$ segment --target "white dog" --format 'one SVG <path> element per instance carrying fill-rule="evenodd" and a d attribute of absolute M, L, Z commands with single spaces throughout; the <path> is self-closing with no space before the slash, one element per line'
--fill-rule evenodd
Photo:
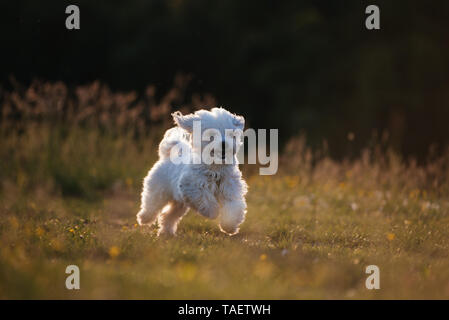
<path fill-rule="evenodd" d="M 175 235 L 177 224 L 190 207 L 205 217 L 212 219 L 218 218 L 221 230 L 228 234 L 236 234 L 239 229 L 239 225 L 244 221 L 246 212 L 246 202 L 244 197 L 247 192 L 247 186 L 238 167 L 236 154 L 241 144 L 241 134 L 244 127 L 244 118 L 233 114 L 222 108 L 214 108 L 210 111 L 201 110 L 189 115 L 182 115 L 179 111 L 172 114 L 177 127 L 167 130 L 159 146 L 159 159 L 149 172 L 145 179 L 141 199 L 141 209 L 137 215 L 137 219 L 140 225 L 153 224 L 159 215 L 159 234 Z M 211 151 L 202 139 L 208 131 L 212 131 L 215 144 Z M 189 151 L 188 162 L 173 161 L 180 150 Z M 215 159 L 227 160 L 222 164 L 218 161 L 208 164 L 203 161 L 204 154 L 203 149 Z M 197 127 L 201 124 L 201 144 L 194 143 L 192 137 L 199 133 L 194 133 Z M 229 138 L 229 131 L 240 133 Z M 217 144 L 216 137 L 221 139 Z"/>

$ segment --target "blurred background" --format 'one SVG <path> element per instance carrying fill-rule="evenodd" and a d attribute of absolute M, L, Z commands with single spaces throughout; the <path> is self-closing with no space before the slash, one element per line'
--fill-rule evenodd
<path fill-rule="evenodd" d="M 46 1 L 17 0 L 0 2 L 0 234 L 0 299 L 67 298 L 87 299 L 112 298 L 260 299 L 449 298 L 449 69 L 449 1 L 352 1 L 156 0 Z M 245 116 L 247 128 L 279 128 L 279 171 L 273 176 L 259 176 L 257 164 L 240 166 L 250 189 L 247 196 L 248 214 L 238 235 L 230 237 L 220 232 L 216 222 L 190 213 L 180 222 L 177 238 L 165 241 L 157 238 L 157 226 L 138 226 L 135 216 L 139 209 L 143 179 L 158 157 L 156 150 L 164 131 L 173 124 L 170 113 L 177 109 L 186 112 L 218 104 Z M 374 263 L 381 269 L 381 290 L 365 290 L 365 267 Z M 66 266 L 74 264 L 81 268 L 81 291 L 65 289 Z M 380 7 L 380 30 L 365 29 L 365 8 L 373 3 Z M 66 30 L 66 7 L 73 3 L 80 7 L 80 30 Z"/>
<path fill-rule="evenodd" d="M 445 1 L 344 1 L 270 1 L 208 0 L 186 1 L 180 0 L 158 1 L 139 0 L 119 1 L 43 1 L 21 0 L 1 2 L 0 36 L 3 42 L 0 78 L 1 117 L 19 121 L 25 117 L 23 110 L 29 109 L 28 116 L 37 118 L 45 112 L 38 109 L 36 96 L 56 97 L 55 104 L 45 107 L 47 113 L 70 109 L 70 104 L 78 106 L 84 103 L 82 90 L 90 87 L 92 99 L 108 96 L 122 108 L 134 110 L 134 118 L 129 120 L 129 127 L 137 120 L 143 127 L 168 118 L 169 111 L 185 106 L 222 105 L 246 117 L 249 125 L 254 128 L 280 128 L 281 146 L 293 136 L 302 133 L 307 134 L 307 143 L 313 147 L 327 142 L 330 155 L 336 158 L 351 157 L 374 140 L 384 140 L 398 153 L 424 160 L 429 152 L 440 153 L 448 142 L 449 134 L 449 75 L 449 3 Z M 368 31 L 365 27 L 365 8 L 370 4 L 378 4 L 381 14 L 381 30 Z M 81 30 L 65 29 L 65 7 L 73 3 L 80 7 Z"/>

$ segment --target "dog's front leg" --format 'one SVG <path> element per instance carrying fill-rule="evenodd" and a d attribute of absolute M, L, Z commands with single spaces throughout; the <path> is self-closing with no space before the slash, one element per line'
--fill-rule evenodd
<path fill-rule="evenodd" d="M 246 203 L 243 198 L 236 200 L 229 200 L 224 202 L 221 209 L 219 221 L 220 227 L 222 231 L 231 235 L 238 233 L 239 229 L 239 225 L 244 221 L 246 213 Z"/>
<path fill-rule="evenodd" d="M 240 174 L 224 180 L 222 187 L 222 196 L 223 198 L 220 202 L 222 203 L 219 220 L 221 230 L 231 235 L 238 233 L 239 229 L 239 225 L 243 222 L 245 218 L 247 205 L 244 197 L 247 191 L 247 186 L 244 180 L 241 179 L 241 175 Z"/>

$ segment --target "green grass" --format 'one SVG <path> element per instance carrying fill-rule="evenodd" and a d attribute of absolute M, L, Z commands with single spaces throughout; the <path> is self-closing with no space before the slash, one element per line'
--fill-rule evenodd
<path fill-rule="evenodd" d="M 250 167 L 244 170 L 249 185 L 247 218 L 238 235 L 230 237 L 220 232 L 217 224 L 190 212 L 180 224 L 177 238 L 157 239 L 155 227 L 136 226 L 135 216 L 139 207 L 141 181 L 155 160 L 157 136 L 138 139 L 127 135 L 113 136 L 86 129 L 74 128 L 65 132 L 47 127 L 39 127 L 19 135 L 2 133 L 0 155 L 0 242 L 0 299 L 18 298 L 95 299 L 101 298 L 174 299 L 286 299 L 349 298 L 378 299 L 403 298 L 449 298 L 449 174 L 445 159 L 435 160 L 425 167 L 406 162 L 392 153 L 382 155 L 368 151 L 355 161 L 335 162 L 325 157 L 314 159 L 301 141 L 294 141 L 286 151 L 277 175 L 264 177 L 253 174 Z M 81 272 L 81 289 L 70 291 L 65 288 L 65 267 L 72 264 L 78 265 Z M 372 264 L 379 266 L 381 290 L 365 289 L 365 267 Z"/>

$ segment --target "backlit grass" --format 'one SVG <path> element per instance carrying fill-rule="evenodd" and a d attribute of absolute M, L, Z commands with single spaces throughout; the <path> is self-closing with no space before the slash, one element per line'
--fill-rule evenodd
<path fill-rule="evenodd" d="M 292 142 L 285 152 L 280 165 L 280 171 L 274 176 L 259 176 L 249 167 L 243 168 L 249 185 L 247 218 L 238 235 L 231 237 L 222 234 L 214 221 L 208 221 L 192 212 L 181 222 L 177 237 L 172 239 L 156 239 L 156 227 L 137 227 L 135 217 L 139 206 L 141 181 L 156 159 L 156 146 L 160 133 L 149 136 L 109 135 L 100 131 L 76 126 L 67 130 L 46 126 L 37 126 L 20 133 L 2 132 L 0 154 L 0 242 L 0 298 L 110 298 L 165 299 L 169 298 L 206 299 L 237 298 L 253 299 L 352 298 L 449 298 L 449 157 L 432 160 L 425 167 L 403 160 L 393 153 L 367 150 L 355 161 L 335 162 L 325 156 L 317 157 L 305 148 L 301 139 Z M 81 272 L 81 290 L 68 291 L 65 287 L 65 267 L 72 264 L 79 265 Z M 379 266 L 381 274 L 381 289 L 370 291 L 365 288 L 365 267 L 372 264 Z"/>

